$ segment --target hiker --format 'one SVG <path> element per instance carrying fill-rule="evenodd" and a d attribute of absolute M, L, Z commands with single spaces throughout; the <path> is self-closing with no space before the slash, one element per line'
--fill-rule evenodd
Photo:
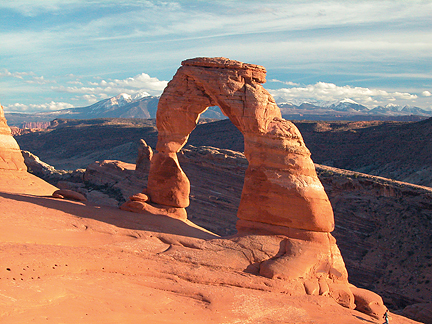
<path fill-rule="evenodd" d="M 383 316 L 383 317 L 385 320 L 386 321 L 382 324 L 389 324 L 389 313 L 388 309 L 387 309 Z"/>

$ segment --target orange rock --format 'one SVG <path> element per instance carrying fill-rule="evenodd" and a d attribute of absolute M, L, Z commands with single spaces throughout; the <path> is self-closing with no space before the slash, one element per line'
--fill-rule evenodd
<path fill-rule="evenodd" d="M 190 183 L 186 175 L 180 167 L 176 153 L 169 153 L 159 152 L 152 157 L 150 170 L 151 171 L 148 178 L 148 184 L 146 192 L 152 202 L 159 204 L 180 208 L 184 208 L 189 205 Z"/>
<path fill-rule="evenodd" d="M 128 198 L 132 201 L 136 201 L 147 202 L 149 199 L 147 195 L 143 193 L 138 193 Z"/>
<path fill-rule="evenodd" d="M 139 143 L 138 152 L 138 156 L 136 162 L 136 166 L 135 173 L 138 177 L 143 178 L 147 176 L 150 168 L 150 163 L 153 156 L 153 152 L 150 146 L 142 139 L 141 139 Z"/>
<path fill-rule="evenodd" d="M 21 153 L 21 151 L 15 139 L 12 137 L 11 132 L 4 115 L 3 107 L 0 104 L 0 170 L 8 170 L 27 171 L 27 168 L 24 162 L 24 159 Z"/>
<path fill-rule="evenodd" d="M 421 303 L 410 305 L 403 309 L 402 315 L 403 315 L 421 322 L 427 324 L 428 324 L 432 323 L 432 302 L 428 303 Z"/>
<path fill-rule="evenodd" d="M 4 115 L 3 107 L 0 104 L 0 187 L 0 191 L 12 193 L 21 193 L 36 195 L 51 195 L 57 188 L 51 185 L 34 175 L 27 172 L 27 167 L 24 162 L 24 159 L 18 144 L 12 136 L 11 132 Z"/>
<path fill-rule="evenodd" d="M 187 141 L 189 135 L 196 126 L 200 114 L 210 106 L 218 105 L 245 137 L 245 155 L 249 162 L 238 213 L 238 219 L 307 230 L 329 232 L 334 228 L 333 212 L 327 196 L 316 174 L 315 168 L 300 133 L 294 124 L 281 118 L 280 110 L 272 97 L 261 85 L 265 80 L 266 69 L 257 65 L 248 64 L 223 58 L 195 58 L 184 62 L 168 85 L 160 99 L 157 114 L 157 125 L 159 133 L 157 146 L 158 154 L 171 155 L 170 174 L 168 181 L 166 168 L 161 166 L 161 160 L 151 164 L 149 177 L 148 190 L 152 201 L 172 206 L 183 207 L 188 203 L 185 195 L 188 184 L 175 156 Z M 167 158 L 163 158 L 164 163 L 168 163 Z"/>
<path fill-rule="evenodd" d="M 185 221 L 187 220 L 187 214 L 185 209 L 155 204 L 150 204 L 149 202 L 145 202 L 141 200 L 134 199 L 126 202 L 120 206 L 120 209 L 127 211 L 138 213 L 148 214 L 149 213 L 154 215 L 167 216 L 171 218 L 177 219 Z"/>
<path fill-rule="evenodd" d="M 57 190 L 51 195 L 55 198 L 68 199 L 85 202 L 87 200 L 85 196 L 75 191 L 67 189 L 61 189 Z"/>
<path fill-rule="evenodd" d="M 381 297 L 375 293 L 371 291 L 351 286 L 350 289 L 354 296 L 355 300 L 356 307 L 355 309 L 361 312 L 369 315 L 378 319 L 382 319 L 386 311 L 387 311 L 387 307 L 385 306 Z"/>

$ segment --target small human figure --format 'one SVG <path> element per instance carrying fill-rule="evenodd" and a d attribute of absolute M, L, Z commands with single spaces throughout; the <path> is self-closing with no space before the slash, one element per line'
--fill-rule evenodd
<path fill-rule="evenodd" d="M 389 324 L 389 313 L 388 309 L 387 309 L 383 316 L 383 317 L 385 320 L 386 321 L 382 324 Z"/>

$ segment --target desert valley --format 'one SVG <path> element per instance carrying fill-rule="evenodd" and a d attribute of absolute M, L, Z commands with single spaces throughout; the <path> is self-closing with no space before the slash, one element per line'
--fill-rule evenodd
<path fill-rule="evenodd" d="M 2 111 L 0 117 L 0 245 L 0 318 L 2 323 L 346 323 L 383 323 L 388 308 L 391 323 L 432 323 L 432 117 L 410 115 L 398 119 L 353 117 L 351 121 L 330 119 L 318 121 L 295 120 L 290 122 L 280 113 L 305 114 L 296 107 L 279 106 L 261 85 L 266 80 L 264 67 L 219 58 L 186 60 L 160 98 L 149 97 L 146 105 L 157 114 L 155 120 L 151 115 L 93 116 L 80 111 L 74 118 L 32 119 L 32 128 L 9 127 Z M 211 109 L 199 119 L 205 108 L 219 106 L 228 119 L 222 119 L 217 109 Z M 144 105 L 135 102 L 131 105 L 135 112 Z"/>

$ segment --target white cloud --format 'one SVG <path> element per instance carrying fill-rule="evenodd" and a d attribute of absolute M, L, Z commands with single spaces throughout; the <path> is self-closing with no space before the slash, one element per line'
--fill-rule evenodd
<path fill-rule="evenodd" d="M 91 104 L 95 103 L 99 101 L 97 97 L 94 95 L 83 95 L 82 98 L 87 101 L 87 102 Z"/>
<path fill-rule="evenodd" d="M 84 84 L 80 81 L 76 80 L 77 81 L 69 81 L 66 83 L 71 84 L 82 85 Z"/>
<path fill-rule="evenodd" d="M 281 83 L 291 86 L 299 86 L 299 84 L 297 83 L 295 83 L 291 81 L 283 81 L 275 79 L 266 80 L 269 82 Z"/>
<path fill-rule="evenodd" d="M 99 82 L 89 82 L 87 86 L 64 86 L 52 87 L 52 90 L 59 92 L 82 94 L 81 98 L 92 104 L 98 100 L 118 95 L 118 94 L 123 93 L 134 95 L 145 92 L 151 95 L 160 95 L 168 82 L 159 80 L 159 79 L 152 77 L 145 73 L 141 73 L 141 74 L 121 80 L 117 79 L 111 80 L 102 80 Z"/>
<path fill-rule="evenodd" d="M 27 80 L 24 82 L 31 84 L 38 84 L 40 85 L 52 83 L 56 83 L 56 81 L 52 80 L 45 79 L 43 76 L 37 77 L 39 76 L 33 76 L 31 80 Z"/>
<path fill-rule="evenodd" d="M 122 80 L 116 80 L 108 82 L 108 85 L 112 87 L 123 87 L 141 90 L 142 89 L 159 92 L 163 91 L 167 84 L 167 81 L 161 81 L 156 78 L 152 77 L 145 73 L 138 74 L 140 75 Z"/>
<path fill-rule="evenodd" d="M 41 104 L 33 104 L 27 105 L 19 103 L 17 103 L 5 106 L 5 112 L 35 112 L 48 111 L 64 109 L 68 108 L 72 108 L 75 106 L 71 104 L 63 102 L 58 102 L 50 101 L 52 102 Z"/>
<path fill-rule="evenodd" d="M 33 73 L 31 72 L 11 72 L 6 69 L 4 69 L 4 70 L 0 72 L 0 77 L 12 77 L 14 78 L 23 79 L 24 76 L 33 75 Z"/>
<path fill-rule="evenodd" d="M 404 92 L 390 92 L 379 89 L 371 89 L 362 87 L 340 86 L 331 83 L 319 82 L 318 83 L 301 87 L 284 88 L 268 91 L 279 101 L 295 102 L 302 101 L 309 101 L 307 100 L 318 101 L 333 102 L 349 98 L 366 106 L 372 107 L 376 105 L 385 103 L 389 101 L 406 100 L 413 100 L 417 99 L 417 95 Z"/>
<path fill-rule="evenodd" d="M 421 96 L 428 97 L 432 96 L 432 93 L 429 91 L 424 91 L 420 94 L 423 95 Z"/>
<path fill-rule="evenodd" d="M 63 0 L 45 0 L 41 1 L 27 0 L 17 0 L 15 1 L 6 1 L 2 3 L 0 7 L 5 8 L 11 9 L 25 16 L 32 17 L 42 13 L 51 12 L 56 12 L 62 9 L 81 6 L 83 1 L 79 0 L 69 0 L 66 2 Z"/>

